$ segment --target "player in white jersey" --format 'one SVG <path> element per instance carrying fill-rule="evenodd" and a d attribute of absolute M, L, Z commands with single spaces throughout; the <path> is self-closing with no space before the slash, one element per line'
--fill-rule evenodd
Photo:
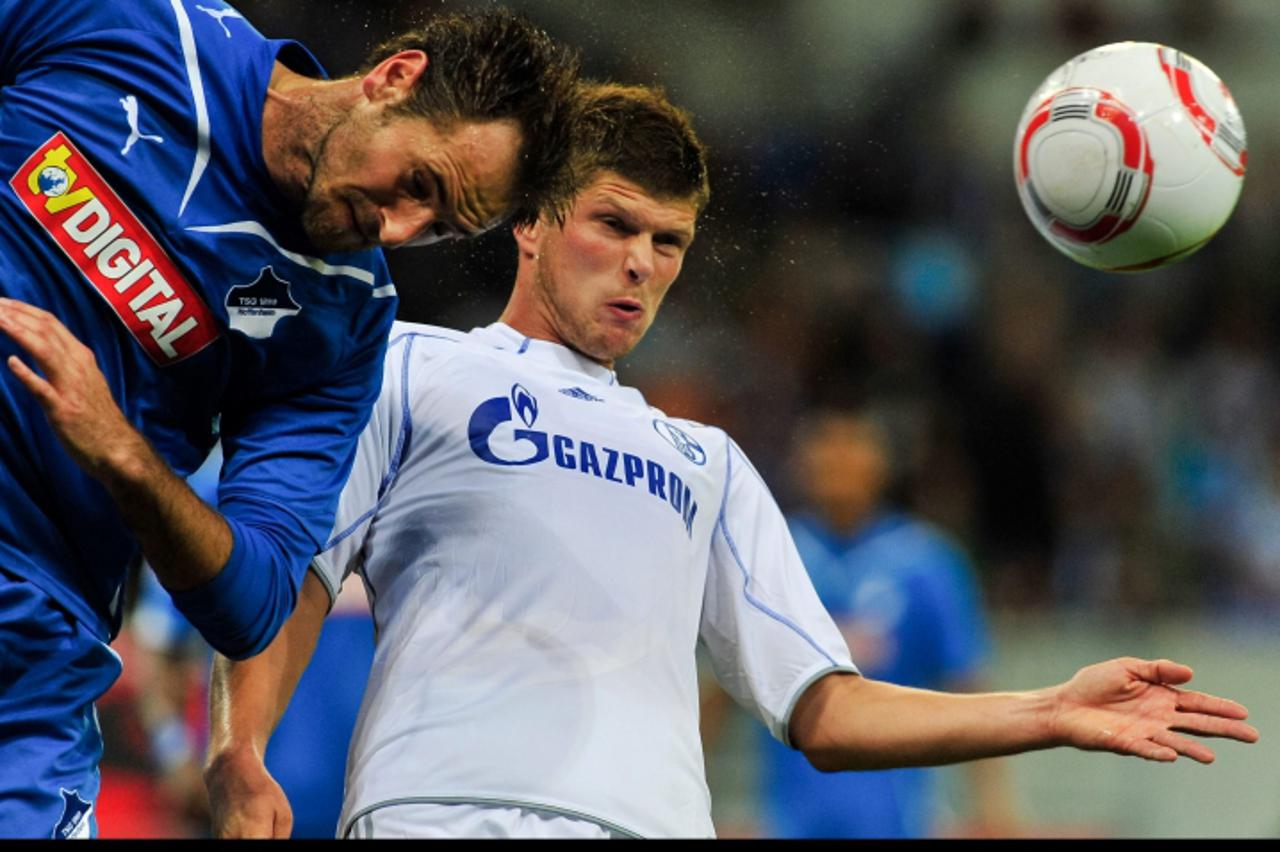
<path fill-rule="evenodd" d="M 948 762 L 1064 744 L 1171 761 L 1180 753 L 1207 762 L 1213 752 L 1174 730 L 1254 740 L 1244 707 L 1175 688 L 1191 671 L 1167 661 L 1118 660 L 1085 669 L 1067 684 L 1031 693 L 956 696 L 893 686 L 859 677 L 838 631 L 822 608 L 768 489 L 737 446 L 721 430 L 669 417 L 617 382 L 612 363 L 641 339 L 680 268 L 706 197 L 705 157 L 685 117 L 650 90 L 612 86 L 592 90 L 575 152 L 586 181 L 566 219 L 515 229 L 520 268 L 502 321 L 468 333 L 400 323 L 393 331 L 380 399 L 363 435 L 332 538 L 315 563 L 294 616 L 268 652 L 248 661 L 215 665 L 208 784 L 221 836 L 287 836 L 289 806 L 261 764 L 261 753 L 312 647 L 333 591 L 350 571 L 362 575 L 379 629 L 375 659 L 349 756 L 341 836 L 707 836 L 713 833 L 699 734 L 695 645 L 704 643 L 720 683 L 772 731 L 826 769 Z"/>

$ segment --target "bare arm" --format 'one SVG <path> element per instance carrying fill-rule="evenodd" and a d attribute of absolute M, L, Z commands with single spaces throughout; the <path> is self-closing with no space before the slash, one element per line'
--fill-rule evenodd
<path fill-rule="evenodd" d="M 91 351 L 77 340 L 52 314 L 21 302 L 0 298 L 0 329 L 23 347 L 41 371 L 37 373 L 17 356 L 9 356 L 8 367 L 40 404 L 64 447 L 84 470 L 104 485 L 163 585 L 172 592 L 194 589 L 214 578 L 226 564 L 232 552 L 232 534 L 223 517 L 204 503 L 165 463 L 142 435 L 127 421 L 113 397 Z"/>
<path fill-rule="evenodd" d="M 1244 722 L 1248 710 L 1232 701 L 1176 688 L 1191 679 L 1191 669 L 1168 660 L 1152 661 L 1122 658 L 1084 668 L 1065 684 L 1034 691 L 964 695 L 912 689 L 845 674 L 831 674 L 812 685 L 798 701 L 789 726 L 792 741 L 820 771 L 946 764 L 1066 745 L 1086 750 L 1102 750 L 1160 761 L 1174 761 L 1180 754 L 1206 764 L 1215 758 L 1211 749 L 1184 734 L 1227 737 L 1245 742 L 1257 741 L 1257 731 Z"/>
<path fill-rule="evenodd" d="M 210 686 L 210 741 L 204 779 L 209 791 L 215 837 L 226 838 L 288 838 L 292 827 L 292 814 L 284 794 L 264 766 L 264 756 L 270 736 L 282 716 L 313 653 L 329 606 L 329 596 L 319 578 L 308 572 L 295 610 L 270 645 L 259 655 L 236 663 L 222 656 L 215 657 Z"/>
<path fill-rule="evenodd" d="M 970 761 L 963 766 L 964 784 L 969 804 L 967 818 L 954 827 L 964 836 L 977 837 L 1018 837 L 1023 831 L 1014 786 L 1008 761 L 998 758 Z M 985 692 L 985 684 L 978 678 L 955 680 L 947 686 L 949 690 L 964 693 Z"/>

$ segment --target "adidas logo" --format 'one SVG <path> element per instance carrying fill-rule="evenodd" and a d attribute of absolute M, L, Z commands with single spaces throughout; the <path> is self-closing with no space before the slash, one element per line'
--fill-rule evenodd
<path fill-rule="evenodd" d="M 603 402 L 604 400 L 587 392 L 577 386 L 560 389 L 560 393 L 573 398 L 586 401 Z"/>

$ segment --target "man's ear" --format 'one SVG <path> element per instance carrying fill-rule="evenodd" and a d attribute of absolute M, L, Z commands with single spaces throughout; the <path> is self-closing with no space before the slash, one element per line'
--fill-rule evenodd
<path fill-rule="evenodd" d="M 517 225 L 513 227 L 513 235 L 522 257 L 536 258 L 540 251 L 542 239 L 546 226 L 541 217 L 531 224 Z"/>
<path fill-rule="evenodd" d="M 396 105 L 407 97 L 428 66 L 429 59 L 426 53 L 420 50 L 405 50 L 386 58 L 366 74 L 362 82 L 362 90 L 366 98 L 371 102 L 388 101 Z"/>

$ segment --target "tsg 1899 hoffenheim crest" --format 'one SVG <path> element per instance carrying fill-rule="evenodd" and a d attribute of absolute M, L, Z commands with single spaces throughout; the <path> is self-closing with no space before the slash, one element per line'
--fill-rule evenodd
<path fill-rule="evenodd" d="M 302 307 L 293 300 L 290 294 L 290 283 L 280 278 L 271 267 L 264 267 L 253 282 L 231 288 L 227 295 L 226 304 L 230 328 L 253 338 L 264 339 L 272 335 L 279 320 L 299 313 Z"/>
<path fill-rule="evenodd" d="M 90 820 L 93 809 L 92 803 L 82 798 L 78 791 L 59 788 L 63 801 L 63 811 L 52 835 L 52 839 L 89 839 L 92 835 L 92 826 Z"/>

